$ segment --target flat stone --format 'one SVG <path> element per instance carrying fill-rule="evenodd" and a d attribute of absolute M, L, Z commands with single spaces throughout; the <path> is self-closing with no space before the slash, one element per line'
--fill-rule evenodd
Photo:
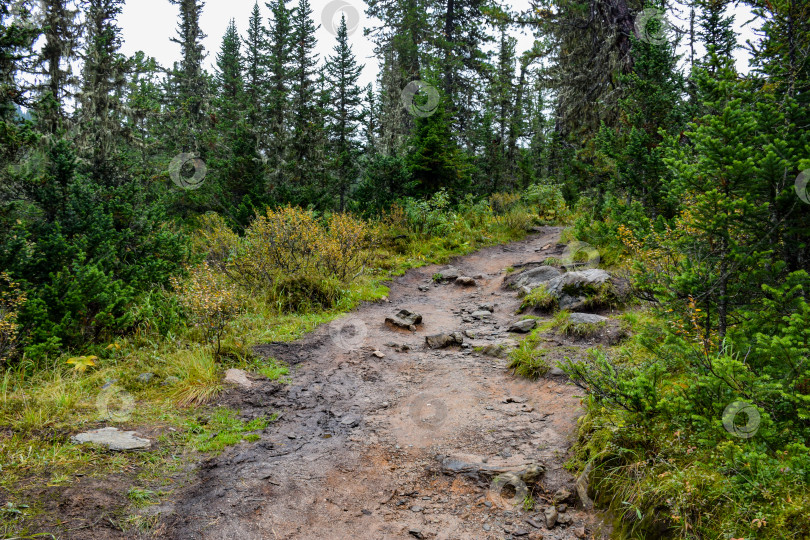
<path fill-rule="evenodd" d="M 554 366 L 549 370 L 548 375 L 550 376 L 554 376 L 561 377 L 566 376 L 566 373 L 560 368 L 556 366 Z"/>
<path fill-rule="evenodd" d="M 466 276 L 460 276 L 455 280 L 455 284 L 468 287 L 475 286 L 476 282 L 474 278 Z"/>
<path fill-rule="evenodd" d="M 422 315 L 402 308 L 396 315 L 386 317 L 385 322 L 393 325 L 399 327 L 415 330 L 415 326 L 422 323 Z"/>
<path fill-rule="evenodd" d="M 610 280 L 610 274 L 604 270 L 598 269 L 588 269 L 588 270 L 568 272 L 550 280 L 546 284 L 547 291 L 558 298 L 562 296 L 564 289 L 569 290 L 575 290 L 587 286 L 597 286 L 605 283 Z"/>
<path fill-rule="evenodd" d="M 460 272 L 455 266 L 449 266 L 437 272 L 442 276 L 441 281 L 453 281 L 460 276 Z"/>
<path fill-rule="evenodd" d="M 523 319 L 525 320 L 518 321 L 509 326 L 507 332 L 518 333 L 528 333 L 537 326 L 537 321 L 534 319 Z"/>
<path fill-rule="evenodd" d="M 227 370 L 225 376 L 224 381 L 227 383 L 235 384 L 242 387 L 247 389 L 252 387 L 252 381 L 250 381 L 245 371 L 238 369 L 232 368 Z"/>
<path fill-rule="evenodd" d="M 358 415 L 354 414 L 346 414 L 341 420 L 341 424 L 348 427 L 356 427 L 361 423 L 362 417 Z"/>
<path fill-rule="evenodd" d="M 78 434 L 71 437 L 71 441 L 77 444 L 93 443 L 107 446 L 110 450 L 121 451 L 145 449 L 151 447 L 151 440 L 142 438 L 136 436 L 134 431 L 123 432 L 113 427 L 106 427 Z"/>
<path fill-rule="evenodd" d="M 494 304 L 490 303 L 485 303 L 478 306 L 477 310 L 484 311 L 494 312 Z"/>
<path fill-rule="evenodd" d="M 561 275 L 560 270 L 552 266 L 543 265 L 525 270 L 522 272 L 508 276 L 505 281 L 505 284 L 513 288 L 523 290 L 524 288 L 531 290 L 536 288 L 552 279 Z"/>
<path fill-rule="evenodd" d="M 525 522 L 535 528 L 538 529 L 542 528 L 541 524 L 535 520 L 531 518 L 527 518 L 526 517 Z"/>
<path fill-rule="evenodd" d="M 378 350 L 376 350 L 371 354 L 374 356 L 378 358 L 384 358 L 385 356 L 385 354 Z"/>
<path fill-rule="evenodd" d="M 472 313 L 471 312 L 471 317 L 475 319 L 481 319 L 488 318 L 492 317 L 492 312 L 483 310 L 479 310 Z"/>
<path fill-rule="evenodd" d="M 610 320 L 606 317 L 594 314 L 580 313 L 571 313 L 569 319 L 570 323 L 583 324 L 596 324 Z"/>

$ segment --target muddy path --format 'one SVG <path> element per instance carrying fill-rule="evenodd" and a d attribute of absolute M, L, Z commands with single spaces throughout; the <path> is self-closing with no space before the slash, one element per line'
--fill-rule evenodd
<path fill-rule="evenodd" d="M 431 276 L 446 266 L 430 266 L 410 271 L 391 283 L 389 300 L 365 305 L 294 343 L 262 345 L 259 350 L 291 364 L 291 384 L 257 383 L 249 390 L 232 390 L 223 400 L 247 417 L 278 412 L 282 416 L 265 430 L 257 443 L 243 443 L 202 464 L 194 483 L 175 494 L 154 534 L 159 537 L 181 539 L 348 539 L 593 538 L 599 535 L 598 519 L 578 502 L 574 478 L 563 467 L 575 436 L 576 421 L 581 412 L 579 392 L 561 373 L 534 382 L 516 377 L 506 368 L 507 360 L 475 352 L 478 348 L 523 337 L 506 331 L 520 303 L 514 292 L 501 288 L 506 268 L 560 254 L 559 229 L 549 227 L 521 242 L 488 248 L 451 262 L 463 275 L 475 277 L 476 287 L 431 283 Z M 537 490 L 535 510 L 527 512 L 509 503 L 510 487 L 494 489 L 490 477 L 536 464 L 545 468 Z M 432 351 L 425 346 L 426 335 L 465 330 L 475 338 L 464 338 L 469 345 Z M 555 528 L 546 529 L 543 510 L 560 487 L 573 493 Z M 415 332 L 393 328 L 383 320 L 403 307 L 423 315 L 424 321 Z M 477 319 L 470 315 L 485 303 L 495 307 L 491 317 Z"/>

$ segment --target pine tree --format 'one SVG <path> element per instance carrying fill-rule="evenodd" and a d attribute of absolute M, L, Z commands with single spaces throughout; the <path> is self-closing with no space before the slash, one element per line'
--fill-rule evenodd
<path fill-rule="evenodd" d="M 350 187 L 358 176 L 358 164 L 360 149 L 360 141 L 358 136 L 359 124 L 363 120 L 362 105 L 362 90 L 357 84 L 363 66 L 357 66 L 355 57 L 348 42 L 348 35 L 345 16 L 343 16 L 338 29 L 337 44 L 334 48 L 334 55 L 327 59 L 326 67 L 327 77 L 332 89 L 332 106 L 329 112 L 330 118 L 329 132 L 330 152 L 333 162 L 332 168 L 336 177 L 336 184 L 340 212 L 344 211 Z"/>
<path fill-rule="evenodd" d="M 216 74 L 215 78 L 222 107 L 231 107 L 237 110 L 241 105 L 244 88 L 242 60 L 240 52 L 241 39 L 236 28 L 235 20 L 231 19 L 224 35 L 221 49 L 216 58 Z"/>
<path fill-rule="evenodd" d="M 466 157 L 453 138 L 447 113 L 441 101 L 431 116 L 416 118 L 414 131 L 408 142 L 408 151 L 405 159 L 410 180 L 415 183 L 415 189 L 419 195 L 429 197 L 443 189 L 458 197 L 469 188 L 469 165 Z"/>
<path fill-rule="evenodd" d="M 215 203 L 217 211 L 224 211 L 235 227 L 242 230 L 266 200 L 262 165 L 258 154 L 256 133 L 249 121 L 251 103 L 246 97 L 242 58 L 240 53 L 241 39 L 232 19 L 223 37 L 221 49 L 217 56 L 217 66 L 215 79 L 216 95 L 215 99 L 217 144 L 210 158 L 216 185 Z"/>
<path fill-rule="evenodd" d="M 316 171 L 320 165 L 316 160 L 319 149 L 316 141 L 321 137 L 317 132 L 317 92 L 315 75 L 319 57 L 315 52 L 316 43 L 315 29 L 309 0 L 299 0 L 298 6 L 293 10 L 291 21 L 292 29 L 290 115 L 292 131 L 287 173 L 290 184 L 290 196 L 299 197 L 301 193 L 310 190 L 323 179 L 316 178 Z"/>
<path fill-rule="evenodd" d="M 202 41 L 206 36 L 200 26 L 200 17 L 205 4 L 202 0 L 169 0 L 172 4 L 180 6 L 180 20 L 177 30 L 177 37 L 170 40 L 180 45 L 182 59 L 178 69 L 173 74 L 177 81 L 178 92 L 176 99 L 181 117 L 180 133 L 177 134 L 180 149 L 185 152 L 193 151 L 201 152 L 205 149 L 201 144 L 207 128 L 206 116 L 208 103 L 208 81 L 203 69 L 202 63 L 206 56 Z"/>
<path fill-rule="evenodd" d="M 251 13 L 247 32 L 247 36 L 244 40 L 245 50 L 244 66 L 245 70 L 245 97 L 247 101 L 248 115 L 250 122 L 257 134 L 261 146 L 266 136 L 266 128 L 263 124 L 260 115 L 267 93 L 267 54 L 268 50 L 267 35 L 267 30 L 264 25 L 258 3 L 255 3 Z"/>
<path fill-rule="evenodd" d="M 683 255 L 672 285 L 677 297 L 685 300 L 690 295 L 702 310 L 706 332 L 715 327 L 720 337 L 724 336 L 732 323 L 733 310 L 750 302 L 763 278 L 763 257 L 769 246 L 769 238 L 762 225 L 768 223 L 767 186 L 759 179 L 756 168 L 763 155 L 757 140 L 757 115 L 749 82 L 740 83 L 731 59 L 720 59 L 713 54 L 712 66 L 699 72 L 698 87 L 708 113 L 693 124 L 687 133 L 693 145 L 692 153 L 678 148 L 676 137 L 671 138 L 671 156 L 666 160 L 675 176 L 670 190 L 689 203 L 683 210 L 678 222 L 679 238 L 676 244 Z"/>
<path fill-rule="evenodd" d="M 697 35 L 702 41 L 707 51 L 706 58 L 696 64 L 712 70 L 714 65 L 711 61 L 711 55 L 716 54 L 723 58 L 730 58 L 737 47 L 736 36 L 733 30 L 734 15 L 725 16 L 725 12 L 730 3 L 728 0 L 696 0 L 696 4 L 699 10 Z"/>
<path fill-rule="evenodd" d="M 267 157 L 267 169 L 269 177 L 269 190 L 275 192 L 283 191 L 287 186 L 285 171 L 287 156 L 289 152 L 290 136 L 288 131 L 289 105 L 291 78 L 291 55 L 292 43 L 290 17 L 290 11 L 286 6 L 286 0 L 277 0 L 272 4 L 266 4 L 272 13 L 268 31 L 267 74 L 267 104 L 265 109 L 267 116 L 268 136 L 267 147 L 264 153 Z"/>

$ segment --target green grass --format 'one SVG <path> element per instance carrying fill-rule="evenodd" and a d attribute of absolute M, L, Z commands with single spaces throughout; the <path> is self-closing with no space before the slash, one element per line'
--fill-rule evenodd
<path fill-rule="evenodd" d="M 534 380 L 546 375 L 551 368 L 551 366 L 546 358 L 548 351 L 540 347 L 541 337 L 541 333 L 548 329 L 548 324 L 544 324 L 536 328 L 525 338 L 520 343 L 517 348 L 511 351 L 508 356 L 509 361 L 508 368 L 513 370 L 513 373 L 519 376 Z"/>
<path fill-rule="evenodd" d="M 152 490 L 136 488 L 133 487 L 128 491 L 127 496 L 134 506 L 139 507 L 144 507 L 156 503 L 159 499 L 158 494 Z"/>
<path fill-rule="evenodd" d="M 548 292 L 545 285 L 541 284 L 540 286 L 534 289 L 524 297 L 520 307 L 519 312 L 522 312 L 529 308 L 533 308 L 545 312 L 552 312 L 558 307 L 558 299 Z"/>
<path fill-rule="evenodd" d="M 187 420 L 184 427 L 187 434 L 190 446 L 198 451 L 215 454 L 221 452 L 225 447 L 237 444 L 243 440 L 252 441 L 258 440 L 258 435 L 249 432 L 264 430 L 273 421 L 277 418 L 276 413 L 269 417 L 262 417 L 246 422 L 238 418 L 235 412 L 226 408 L 217 408 L 204 417 Z"/>
<path fill-rule="evenodd" d="M 607 325 L 606 321 L 595 323 L 575 323 L 570 321 L 570 313 L 566 311 L 560 311 L 554 318 L 554 322 L 553 326 L 561 335 L 583 338 L 593 337 L 597 336 L 605 329 Z"/>

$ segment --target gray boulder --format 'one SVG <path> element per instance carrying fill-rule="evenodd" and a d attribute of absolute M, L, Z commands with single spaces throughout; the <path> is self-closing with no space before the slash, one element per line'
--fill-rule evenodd
<path fill-rule="evenodd" d="M 523 319 L 525 320 L 518 321 L 514 323 L 508 328 L 508 332 L 517 333 L 527 333 L 536 327 L 537 323 L 535 319 Z"/>
<path fill-rule="evenodd" d="M 464 339 L 461 332 L 455 332 L 451 333 L 443 333 L 425 337 L 428 348 L 435 349 L 456 345 L 462 345 Z"/>
<path fill-rule="evenodd" d="M 610 274 L 604 270 L 598 269 L 588 269 L 588 270 L 569 272 L 549 280 L 546 284 L 546 290 L 559 298 L 564 294 L 572 295 L 580 292 L 584 292 L 588 289 L 598 287 L 610 281 Z"/>
<path fill-rule="evenodd" d="M 136 381 L 142 383 L 146 384 L 150 382 L 154 377 L 154 373 L 148 372 L 144 372 L 146 373 L 142 373 L 136 377 Z"/>
<path fill-rule="evenodd" d="M 457 279 L 461 275 L 458 269 L 453 266 L 448 266 L 437 273 L 441 275 L 441 281 L 453 281 Z"/>
<path fill-rule="evenodd" d="M 507 286 L 524 291 L 536 288 L 552 279 L 559 277 L 561 274 L 560 270 L 554 267 L 545 265 L 529 269 L 519 273 L 507 277 L 505 283 Z"/>

